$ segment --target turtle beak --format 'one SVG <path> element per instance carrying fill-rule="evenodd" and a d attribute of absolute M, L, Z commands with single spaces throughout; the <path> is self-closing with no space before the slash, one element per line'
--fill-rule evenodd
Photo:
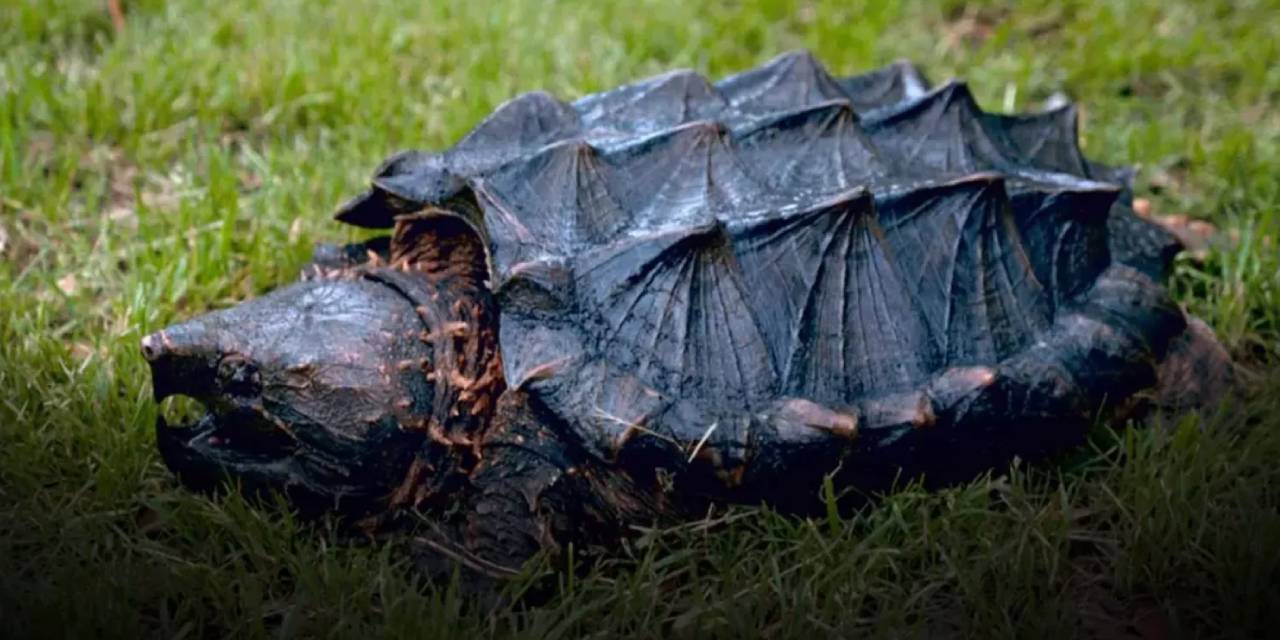
<path fill-rule="evenodd" d="M 198 319 L 173 326 L 147 336 L 140 341 L 141 353 L 151 367 L 154 397 L 157 402 L 174 395 L 187 395 L 198 398 L 207 395 L 213 388 L 220 352 L 217 336 L 218 332 L 213 330 L 203 320 Z"/>

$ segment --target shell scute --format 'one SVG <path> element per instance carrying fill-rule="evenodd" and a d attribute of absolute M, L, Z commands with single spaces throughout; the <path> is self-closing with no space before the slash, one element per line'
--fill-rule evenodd
<path fill-rule="evenodd" d="M 810 456 L 815 474 L 838 465 L 850 441 L 901 442 L 900 452 L 954 441 L 927 433 L 1045 418 L 1085 430 L 1089 403 L 1126 372 L 1145 372 L 1178 322 L 1159 283 L 1137 273 L 1163 270 L 1172 254 L 1157 233 L 1134 241 L 1126 192 L 1129 174 L 1086 160 L 1076 141 L 1078 118 L 1070 104 L 1036 114 L 986 114 L 961 81 L 930 89 L 922 73 L 903 61 L 859 76 L 836 79 L 807 52 L 793 52 L 715 83 L 689 70 L 671 72 L 566 103 L 544 93 L 528 93 L 502 105 L 449 151 L 398 155 L 381 168 L 369 193 L 339 213 L 342 220 L 382 227 L 413 207 L 465 205 L 484 239 L 501 312 L 500 340 L 507 383 L 539 400 L 564 428 L 604 460 L 635 460 L 721 479 L 724 491 L 763 492 L 799 456 Z"/>

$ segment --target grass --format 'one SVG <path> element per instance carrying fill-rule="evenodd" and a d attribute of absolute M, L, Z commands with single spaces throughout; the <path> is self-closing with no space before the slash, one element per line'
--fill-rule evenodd
<path fill-rule="evenodd" d="M 1276 364 L 1280 359 L 1280 65 L 1276 2 L 1048 1 L 1010 3 L 750 2 L 476 2 L 128 1 L 128 28 L 117 34 L 97 0 L 0 0 L 0 350 L 0 620 L 12 637 L 351 637 L 714 637 L 876 635 L 1068 637 L 1127 627 L 1152 637 L 1264 636 L 1280 625 L 1280 456 Z M 1153 430 L 1101 424 L 1090 448 L 1062 460 L 934 494 L 908 488 L 851 519 L 801 521 L 750 508 L 715 515 L 723 524 L 652 533 L 617 549 L 612 559 L 583 578 L 566 578 L 545 606 L 477 613 L 450 590 L 414 583 L 395 545 L 347 546 L 328 527 L 304 528 L 279 511 L 252 508 L 236 498 L 213 501 L 180 491 L 157 460 L 150 431 L 156 413 L 137 339 L 169 322 L 249 297 L 291 279 L 315 242 L 358 237 L 327 217 L 393 149 L 447 146 L 501 100 L 533 88 L 571 97 L 681 65 L 718 77 L 803 45 L 837 72 L 851 72 L 909 56 L 937 79 L 962 75 L 990 109 L 1030 109 L 1058 90 L 1082 102 L 1086 151 L 1095 159 L 1141 166 L 1138 189 L 1160 213 L 1189 212 L 1239 236 L 1212 248 L 1205 264 L 1180 263 L 1173 290 L 1258 374 L 1259 394 L 1228 417 Z"/>

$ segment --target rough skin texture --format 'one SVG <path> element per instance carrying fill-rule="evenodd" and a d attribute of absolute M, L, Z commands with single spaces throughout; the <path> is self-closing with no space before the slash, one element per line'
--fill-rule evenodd
<path fill-rule="evenodd" d="M 440 153 L 404 152 L 383 163 L 370 188 L 336 214 L 344 222 L 394 231 L 364 244 L 320 247 L 299 284 L 149 336 L 142 347 L 153 368 L 157 398 L 184 393 L 206 402 L 210 414 L 185 429 L 158 424 L 157 438 L 166 462 L 189 486 L 210 490 L 227 474 L 251 491 L 282 491 L 307 512 L 338 511 L 369 531 L 393 530 L 414 513 L 424 565 L 460 566 L 501 579 L 534 553 L 614 540 L 634 524 L 689 517 L 711 502 L 764 503 L 799 514 L 814 509 L 825 476 L 841 489 L 884 490 L 905 476 L 952 483 L 1013 459 L 1054 453 L 1079 442 L 1101 407 L 1139 404 L 1190 407 L 1215 402 L 1230 383 L 1230 362 L 1203 322 L 1187 318 L 1162 287 L 1178 242 L 1130 210 L 1129 172 L 1088 162 L 1077 147 L 1073 107 L 1026 115 L 988 115 L 960 82 L 934 88 L 908 63 L 838 80 L 800 51 L 716 83 L 682 70 L 567 103 L 537 92 L 507 101 L 452 148 Z"/>

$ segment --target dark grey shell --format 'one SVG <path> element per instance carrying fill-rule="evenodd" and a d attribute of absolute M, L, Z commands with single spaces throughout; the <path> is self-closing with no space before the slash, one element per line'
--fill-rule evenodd
<path fill-rule="evenodd" d="M 915 68 L 902 62 L 861 76 L 834 79 L 811 55 L 799 51 L 714 83 L 691 71 L 675 71 L 566 104 L 544 93 L 527 93 L 500 106 L 452 148 L 440 153 L 406 152 L 389 159 L 376 173 L 371 190 L 341 208 L 338 219 L 366 227 L 390 227 L 397 215 L 430 207 L 449 211 L 468 222 L 488 247 L 490 285 L 501 310 L 500 345 L 507 386 L 527 391 L 553 422 L 599 458 L 656 481 L 661 468 L 693 490 L 748 498 L 767 497 L 840 466 L 857 477 L 921 468 L 944 477 L 953 460 L 967 469 L 1078 439 L 1100 405 L 1154 383 L 1154 366 L 1185 321 L 1160 284 L 1177 243 L 1128 208 L 1128 172 L 1091 163 L 1078 148 L 1074 107 L 1024 115 L 985 114 L 962 82 L 932 88 Z"/>

